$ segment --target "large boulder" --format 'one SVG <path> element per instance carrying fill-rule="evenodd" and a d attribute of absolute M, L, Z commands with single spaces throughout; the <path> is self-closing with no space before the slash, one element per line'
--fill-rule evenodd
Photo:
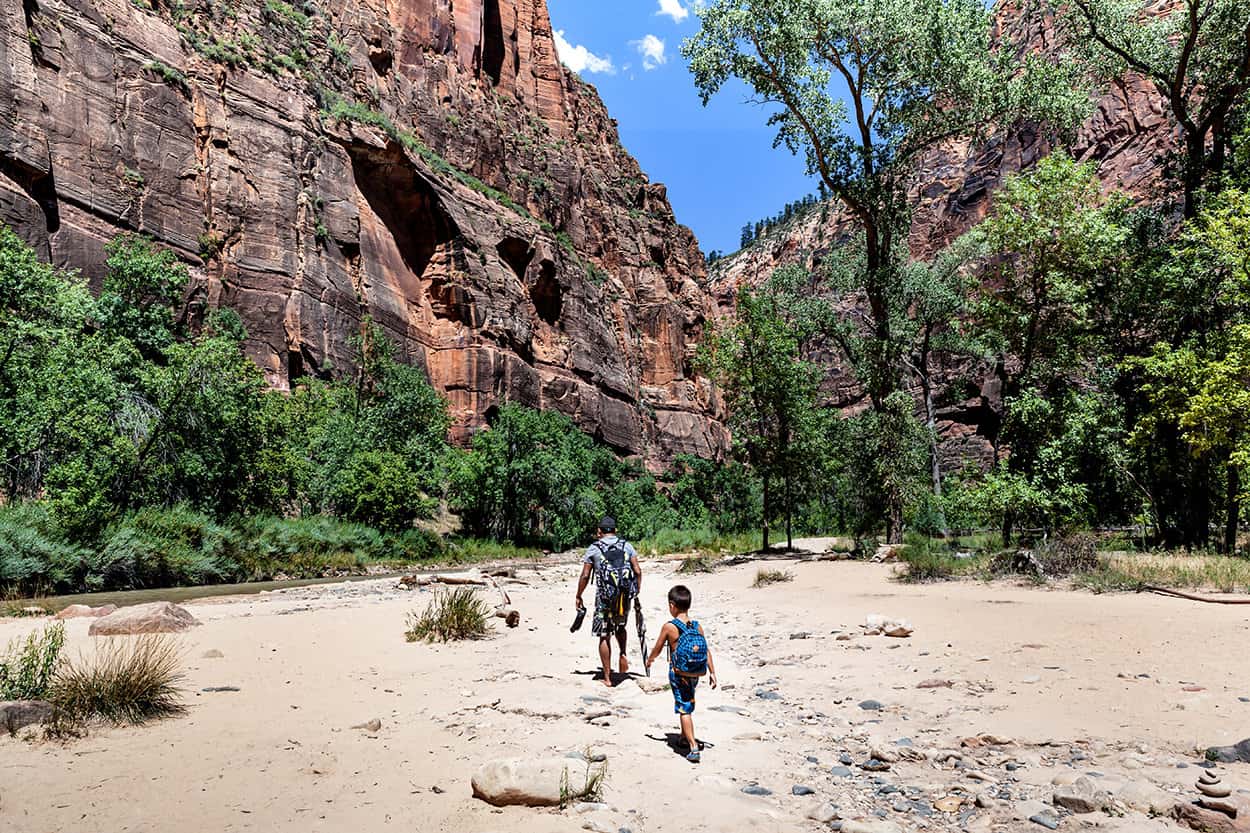
<path fill-rule="evenodd" d="M 1185 827 L 1203 833 L 1250 833 L 1250 816 L 1240 814 L 1235 819 L 1225 813 L 1201 807 L 1195 804 L 1178 803 L 1171 812 L 1171 817 Z"/>
<path fill-rule="evenodd" d="M 55 710 L 52 704 L 44 701 L 34 700 L 27 701 L 6 701 L 0 702 L 0 728 L 12 734 L 29 725 L 47 722 L 53 717 Z"/>
<path fill-rule="evenodd" d="M 586 795 L 594 785 L 594 770 L 587 770 L 587 764 L 579 760 L 555 757 L 531 759 L 503 759 L 487 762 L 479 768 L 472 778 L 473 796 L 496 806 L 520 805 L 525 806 L 558 806 Z"/>
<path fill-rule="evenodd" d="M 151 603 L 124 607 L 93 622 L 88 633 L 93 636 L 106 636 L 181 632 L 200 624 L 186 609 L 169 602 Z"/>
<path fill-rule="evenodd" d="M 79 604 L 74 604 L 68 606 L 57 613 L 55 619 L 64 620 L 78 618 L 100 618 L 111 614 L 118 609 L 116 605 L 110 604 L 98 607 Z"/>

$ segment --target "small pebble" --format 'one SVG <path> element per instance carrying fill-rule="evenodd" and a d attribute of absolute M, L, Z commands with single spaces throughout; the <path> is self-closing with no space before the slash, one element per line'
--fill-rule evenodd
<path fill-rule="evenodd" d="M 1051 830 L 1056 830 L 1059 826 L 1058 820 L 1044 813 L 1039 813 L 1030 817 L 1029 821 Z"/>
<path fill-rule="evenodd" d="M 772 791 L 758 785 L 749 785 L 742 788 L 741 791 L 746 794 L 756 796 L 767 796 L 772 794 Z"/>
<path fill-rule="evenodd" d="M 848 778 L 852 776 L 852 771 L 848 768 L 844 766 L 835 766 L 830 769 L 830 774 L 836 777 Z"/>
<path fill-rule="evenodd" d="M 858 704 L 862 710 L 871 711 L 878 711 L 883 709 L 883 705 L 879 702 L 871 699 L 863 701 Z"/>
<path fill-rule="evenodd" d="M 844 765 L 849 765 L 853 764 L 854 760 L 852 756 L 848 753 L 843 752 L 839 756 L 839 762 Z"/>
<path fill-rule="evenodd" d="M 792 788 L 792 794 L 796 796 L 806 796 L 815 794 L 815 790 L 809 787 L 802 785 L 794 785 Z"/>

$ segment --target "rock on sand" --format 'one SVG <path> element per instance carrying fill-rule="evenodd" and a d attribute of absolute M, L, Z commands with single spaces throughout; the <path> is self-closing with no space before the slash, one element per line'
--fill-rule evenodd
<path fill-rule="evenodd" d="M 586 767 L 566 758 L 544 758 L 540 759 L 502 759 L 485 763 L 472 775 L 473 796 L 496 806 L 520 805 L 525 806 L 558 806 L 564 802 L 582 797 L 586 792 L 588 778 Z"/>
<path fill-rule="evenodd" d="M 46 722 L 53 717 L 55 710 L 51 703 L 35 700 L 29 701 L 10 701 L 0 702 L 0 728 L 12 734 L 29 725 Z"/>
<path fill-rule="evenodd" d="M 64 620 L 78 618 L 100 618 L 111 614 L 118 609 L 116 605 L 110 604 L 98 607 L 79 604 L 74 604 L 66 607 L 56 614 L 55 619 Z"/>
<path fill-rule="evenodd" d="M 93 622 L 89 630 L 89 636 L 106 636 L 157 633 L 174 633 L 181 632 L 200 624 L 186 609 L 169 602 L 158 602 L 124 607 Z"/>

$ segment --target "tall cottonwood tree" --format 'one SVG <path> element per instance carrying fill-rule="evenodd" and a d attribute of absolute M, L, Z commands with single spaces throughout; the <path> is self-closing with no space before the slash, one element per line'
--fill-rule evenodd
<path fill-rule="evenodd" d="M 843 205 L 862 233 L 863 262 L 850 293 L 868 312 L 857 357 L 850 357 L 875 411 L 881 411 L 887 398 L 902 387 L 905 349 L 898 325 L 907 312 L 898 306 L 909 224 L 909 193 L 918 161 L 936 146 L 1027 113 L 1049 123 L 1069 124 L 1087 103 L 1085 95 L 1074 95 L 1051 64 L 1032 58 L 1021 65 L 1010 45 L 995 47 L 989 9 L 978 0 L 720 0 L 700 10 L 701 31 L 681 47 L 705 104 L 735 77 L 746 83 L 758 102 L 775 108 L 768 122 L 777 128 L 776 143 L 805 156 L 808 170 Z"/>

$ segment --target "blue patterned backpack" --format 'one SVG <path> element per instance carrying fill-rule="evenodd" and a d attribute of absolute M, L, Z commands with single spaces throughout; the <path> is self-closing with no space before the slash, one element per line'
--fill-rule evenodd
<path fill-rule="evenodd" d="M 694 677 L 706 675 L 708 668 L 708 646 L 705 638 L 699 630 L 698 621 L 692 621 L 687 624 L 675 618 L 671 621 L 678 628 L 679 636 L 671 657 L 671 661 L 674 671 L 680 675 Z"/>

